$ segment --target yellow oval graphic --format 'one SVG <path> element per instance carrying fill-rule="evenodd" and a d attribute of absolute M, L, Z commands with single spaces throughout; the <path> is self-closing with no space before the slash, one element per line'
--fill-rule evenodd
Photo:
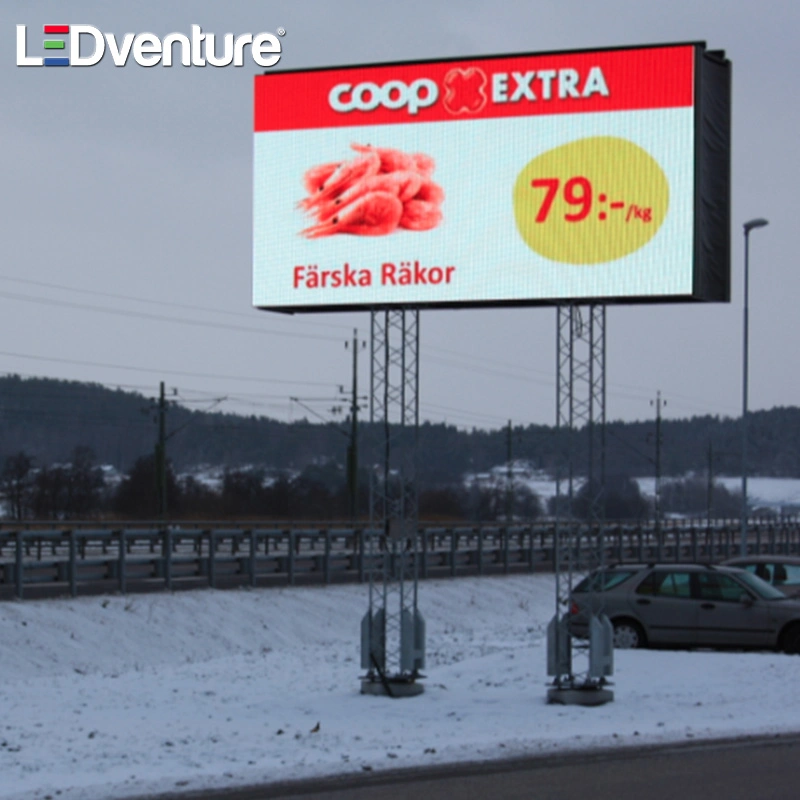
<path fill-rule="evenodd" d="M 531 249 L 550 260 L 577 265 L 596 264 L 615 260 L 634 252 L 649 242 L 659 229 L 667 213 L 669 201 L 669 185 L 663 170 L 652 156 L 633 142 L 618 137 L 602 136 L 580 139 L 550 150 L 536 157 L 525 166 L 516 180 L 513 196 L 516 224 L 521 237 Z"/>

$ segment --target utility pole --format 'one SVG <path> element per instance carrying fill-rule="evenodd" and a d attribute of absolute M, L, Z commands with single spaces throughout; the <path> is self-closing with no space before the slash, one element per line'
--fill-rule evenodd
<path fill-rule="evenodd" d="M 506 441 L 507 447 L 507 464 L 506 487 L 506 503 L 505 516 L 507 525 L 511 523 L 513 507 L 513 483 L 512 460 L 512 420 L 508 420 Z"/>
<path fill-rule="evenodd" d="M 189 418 L 187 422 L 166 434 L 166 413 L 169 407 L 165 395 L 165 383 L 161 380 L 158 403 L 151 401 L 150 409 L 142 409 L 142 412 L 149 414 L 156 410 L 157 416 L 153 419 L 158 425 L 158 438 L 154 449 L 155 461 L 155 492 L 159 518 L 163 520 L 166 519 L 168 507 L 167 496 L 167 476 L 166 445 L 167 441 L 193 423 L 193 418 Z M 210 405 L 205 411 L 209 411 L 227 399 L 227 397 L 221 397 L 210 400 Z M 172 393 L 176 398 L 178 394 L 177 388 L 173 388 Z"/>
<path fill-rule="evenodd" d="M 167 513 L 167 492 L 166 469 L 166 413 L 165 384 L 161 380 L 158 407 L 158 438 L 155 449 L 155 461 L 156 485 L 159 517 L 165 520 Z"/>
<path fill-rule="evenodd" d="M 708 452 L 707 456 L 708 460 L 707 477 L 707 530 L 710 531 L 711 523 L 713 500 L 713 456 L 712 443 L 709 439 L 708 448 Z"/>
<path fill-rule="evenodd" d="M 660 507 L 661 471 L 661 411 L 662 405 L 666 407 L 666 401 L 662 401 L 660 391 L 658 391 L 656 401 L 650 401 L 651 406 L 655 404 L 656 412 L 655 453 L 655 488 L 654 511 L 656 530 L 660 532 L 660 521 L 661 511 Z"/>
<path fill-rule="evenodd" d="M 348 510 L 352 520 L 355 524 L 358 516 L 358 412 L 359 408 L 358 385 L 358 329 L 353 329 L 352 352 L 353 359 L 352 368 L 352 388 L 350 408 L 350 439 L 347 449 L 346 465 L 348 496 Z M 365 340 L 361 347 L 366 347 Z M 345 347 L 350 346 L 347 341 Z"/>
<path fill-rule="evenodd" d="M 740 525 L 740 535 L 739 556 L 747 555 L 747 527 L 748 505 L 747 483 L 748 477 L 747 445 L 748 419 L 748 398 L 749 328 L 749 237 L 751 230 L 760 228 L 768 225 L 768 220 L 761 218 L 755 218 L 744 223 L 744 286 L 743 309 L 743 377 L 742 430 L 742 479 Z"/>

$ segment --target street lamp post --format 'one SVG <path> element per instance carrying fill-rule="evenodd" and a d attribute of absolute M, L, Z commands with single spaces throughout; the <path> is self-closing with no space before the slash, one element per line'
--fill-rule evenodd
<path fill-rule="evenodd" d="M 743 354 L 742 429 L 742 470 L 740 537 L 740 555 L 745 555 L 747 548 L 747 441 L 748 401 L 748 331 L 749 266 L 749 235 L 751 230 L 768 225 L 768 220 L 761 218 L 755 218 L 744 223 L 744 290 L 743 313 Z"/>

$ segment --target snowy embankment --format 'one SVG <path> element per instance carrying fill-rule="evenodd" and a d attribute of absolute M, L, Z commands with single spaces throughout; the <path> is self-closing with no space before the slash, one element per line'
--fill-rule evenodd
<path fill-rule="evenodd" d="M 249 784 L 346 772 L 492 758 L 584 747 L 611 746 L 800 730 L 799 658 L 771 653 L 617 651 L 614 702 L 596 709 L 546 705 L 545 627 L 554 610 L 553 576 L 535 575 L 425 582 L 420 588 L 420 607 L 428 622 L 425 694 L 401 700 L 359 695 L 359 623 L 367 604 L 367 588 L 360 585 L 103 597 L 0 604 L 0 798 L 110 799 L 151 792 Z"/>

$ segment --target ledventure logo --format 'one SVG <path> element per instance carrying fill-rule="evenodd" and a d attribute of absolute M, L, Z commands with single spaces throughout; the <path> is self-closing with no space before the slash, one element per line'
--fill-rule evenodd
<path fill-rule="evenodd" d="M 199 25 L 192 25 L 190 34 L 172 33 L 159 37 L 152 33 L 125 33 L 119 40 L 114 33 L 104 33 L 94 26 L 81 24 L 45 24 L 42 31 L 45 36 L 43 43 L 44 55 L 28 55 L 27 25 L 17 25 L 16 65 L 28 67 L 87 67 L 97 65 L 107 53 L 116 67 L 125 67 L 130 57 L 141 67 L 165 66 L 204 67 L 243 66 L 247 54 L 257 66 L 267 68 L 277 64 L 281 56 L 281 42 L 277 36 L 269 32 L 233 34 L 229 32 L 218 38 L 214 33 L 204 33 Z M 278 36 L 284 36 L 286 32 L 283 28 L 277 28 Z"/>

